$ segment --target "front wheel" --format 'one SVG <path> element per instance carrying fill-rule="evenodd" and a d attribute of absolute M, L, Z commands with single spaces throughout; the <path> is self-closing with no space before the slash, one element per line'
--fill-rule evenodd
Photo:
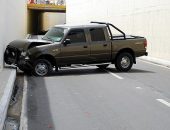
<path fill-rule="evenodd" d="M 33 74 L 36 76 L 45 76 L 50 73 L 52 69 L 52 65 L 51 64 L 48 60 L 44 59 L 37 59 L 39 60 L 35 61 L 33 68 Z"/>
<path fill-rule="evenodd" d="M 133 57 L 130 53 L 126 52 L 122 52 L 124 53 L 120 53 L 116 59 L 115 64 L 115 66 L 118 71 L 125 72 L 129 71 L 132 67 L 133 65 Z"/>

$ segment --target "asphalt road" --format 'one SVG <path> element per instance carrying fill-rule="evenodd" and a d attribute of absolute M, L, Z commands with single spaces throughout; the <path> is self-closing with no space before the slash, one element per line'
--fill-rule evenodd
<path fill-rule="evenodd" d="M 137 63 L 129 73 L 120 73 L 115 70 L 114 65 L 109 66 L 108 70 L 100 70 L 95 67 L 91 66 L 86 67 L 80 66 L 70 69 L 64 68 L 57 73 L 47 77 L 27 77 L 28 83 L 27 103 L 28 123 L 28 130 L 49 130 L 47 129 L 56 130 L 169 130 L 170 128 L 170 69 L 147 63 L 138 60 Z"/>

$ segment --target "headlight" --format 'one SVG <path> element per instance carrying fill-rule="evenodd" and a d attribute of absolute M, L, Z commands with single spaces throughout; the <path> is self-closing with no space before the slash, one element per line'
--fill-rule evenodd
<path fill-rule="evenodd" d="M 21 56 L 25 56 L 24 57 L 28 54 L 27 53 L 23 51 L 22 53 L 21 51 Z"/>

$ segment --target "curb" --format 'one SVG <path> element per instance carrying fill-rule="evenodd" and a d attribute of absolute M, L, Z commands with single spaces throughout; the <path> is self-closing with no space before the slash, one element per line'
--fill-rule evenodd
<path fill-rule="evenodd" d="M 13 90 L 14 85 L 16 77 L 16 70 L 12 70 L 12 71 L 9 78 L 5 88 L 4 93 L 1 99 L 0 100 L 0 130 L 2 130 L 4 125 L 4 121 L 5 121 L 8 108 L 11 97 Z"/>
<path fill-rule="evenodd" d="M 28 89 L 27 84 L 27 78 L 28 77 L 24 76 L 24 82 L 23 93 L 22 106 L 21 115 L 20 122 L 20 126 L 19 130 L 27 130 L 28 129 L 28 125 L 27 110 L 27 93 Z"/>
<path fill-rule="evenodd" d="M 146 56 L 148 57 L 144 56 L 139 58 L 138 59 L 149 62 L 159 65 L 160 65 L 170 68 L 170 61 L 169 60 L 165 60 L 157 58 Z"/>

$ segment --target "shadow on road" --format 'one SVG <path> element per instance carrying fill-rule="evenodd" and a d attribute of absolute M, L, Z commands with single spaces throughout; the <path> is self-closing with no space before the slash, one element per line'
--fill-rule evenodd
<path fill-rule="evenodd" d="M 32 76 L 28 77 L 28 89 L 27 100 L 27 104 L 28 122 L 28 130 L 45 130 L 49 129 L 51 130 L 55 130 L 54 126 L 51 112 L 50 107 L 49 99 L 47 91 L 47 87 L 45 84 L 44 78 L 40 77 L 30 77 Z"/>
<path fill-rule="evenodd" d="M 133 69 L 133 67 L 130 71 L 126 72 L 120 72 L 118 71 L 114 68 L 107 68 L 108 71 L 115 73 L 154 73 L 156 72 L 146 70 L 138 69 Z"/>
<path fill-rule="evenodd" d="M 133 70 L 129 71 L 129 73 L 154 73 L 156 72 L 146 70 L 138 69 L 131 69 Z"/>
<path fill-rule="evenodd" d="M 82 68 L 84 69 L 80 68 L 75 68 L 77 69 L 62 69 L 57 72 L 53 73 L 49 75 L 48 76 L 48 77 L 53 76 L 73 76 L 88 75 L 103 74 L 108 73 L 106 71 L 101 69 L 95 68 L 89 68 L 91 69 L 87 68 Z"/>
<path fill-rule="evenodd" d="M 138 69 L 133 69 L 133 67 L 130 71 L 126 72 L 120 72 L 114 68 L 110 68 L 108 67 L 105 71 L 104 69 L 94 68 L 77 68 L 79 67 L 72 69 L 67 68 L 69 69 L 62 69 L 57 72 L 53 72 L 53 73 L 47 76 L 47 77 L 56 76 L 73 76 L 88 75 L 103 74 L 107 73 L 107 71 L 106 70 L 107 70 L 114 73 L 154 73 L 156 72 L 146 70 Z"/>
<path fill-rule="evenodd" d="M 67 68 L 58 69 L 60 70 L 57 72 L 53 72 L 45 77 L 60 76 L 73 76 L 88 75 L 103 74 L 109 73 L 105 70 L 107 70 L 113 73 L 142 73 L 140 74 L 145 73 L 155 73 L 155 72 L 146 70 L 138 69 L 134 69 L 133 67 L 130 71 L 126 72 L 120 72 L 114 68 L 109 67 L 105 69 L 93 68 L 89 68 L 83 67 L 85 68 L 80 67 L 82 68 L 76 67 L 69 67 Z M 29 76 L 31 76 L 30 74 Z"/>

